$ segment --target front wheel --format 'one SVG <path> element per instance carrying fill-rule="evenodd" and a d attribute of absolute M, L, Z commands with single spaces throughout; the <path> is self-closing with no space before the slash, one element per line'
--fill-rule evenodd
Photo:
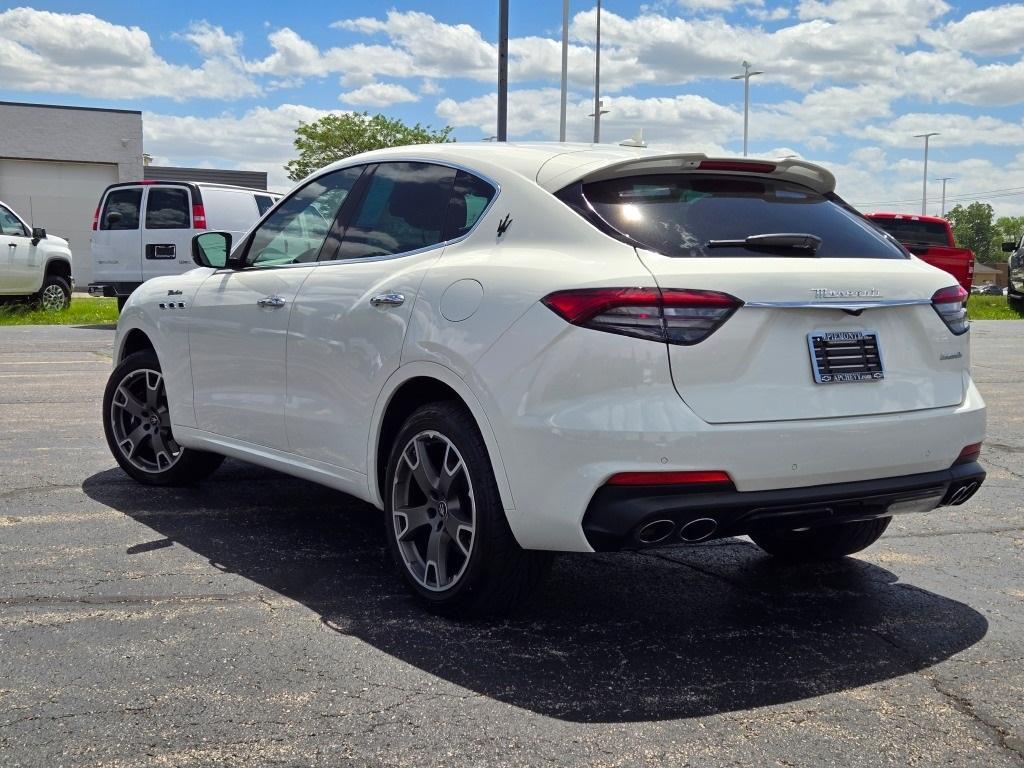
<path fill-rule="evenodd" d="M 113 371 L 106 386 L 103 403 L 104 430 L 109 449 L 124 471 L 137 481 L 148 485 L 167 486 L 189 484 L 205 478 L 219 467 L 224 457 L 219 455 L 186 448 L 178 444 L 173 437 L 166 391 L 159 360 L 153 351 L 143 351 L 129 356 Z"/>
<path fill-rule="evenodd" d="M 57 275 L 46 275 L 42 287 L 36 297 L 36 302 L 42 310 L 49 312 L 55 312 L 64 310 L 69 306 L 71 298 L 71 289 L 69 283 L 64 278 Z"/>
<path fill-rule="evenodd" d="M 508 614 L 541 581 L 552 559 L 550 553 L 524 551 L 517 543 L 508 525 L 483 440 L 471 416 L 455 403 L 443 402 L 421 407 L 404 424 L 390 453 L 385 480 L 385 527 L 389 549 L 409 589 L 431 610 L 449 616 L 463 618 Z"/>
<path fill-rule="evenodd" d="M 773 530 L 751 533 L 750 537 L 757 545 L 770 554 L 781 559 L 796 561 L 833 560 L 863 550 L 877 541 L 891 522 L 890 516 L 871 520 L 836 524 L 801 530 Z"/>

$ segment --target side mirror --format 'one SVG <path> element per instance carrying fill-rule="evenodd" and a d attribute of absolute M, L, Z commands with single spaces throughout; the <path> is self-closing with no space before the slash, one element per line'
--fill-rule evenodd
<path fill-rule="evenodd" d="M 36 227 L 32 229 L 32 245 L 38 245 L 39 241 L 47 238 L 46 230 L 40 227 Z"/>
<path fill-rule="evenodd" d="M 214 232 L 206 232 L 196 235 L 192 238 L 192 259 L 198 266 L 214 268 L 224 268 L 227 264 L 228 257 L 231 251 L 232 235 L 226 232 L 212 231 Z"/>
<path fill-rule="evenodd" d="M 1003 252 L 1014 252 L 1017 248 L 1016 242 L 1003 242 L 1001 247 Z"/>
<path fill-rule="evenodd" d="M 116 211 L 112 211 L 107 214 L 105 221 L 108 226 L 112 226 L 121 222 L 123 218 L 123 216 L 120 212 Z"/>

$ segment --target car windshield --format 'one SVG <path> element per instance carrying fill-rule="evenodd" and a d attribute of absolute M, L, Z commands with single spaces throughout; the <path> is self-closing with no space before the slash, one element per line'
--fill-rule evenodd
<path fill-rule="evenodd" d="M 889 233 L 901 243 L 921 245 L 931 245 L 948 246 L 948 236 L 946 226 L 941 223 L 909 219 L 877 218 L 872 217 L 871 220 L 877 225 Z"/>
<path fill-rule="evenodd" d="M 800 185 L 780 180 L 747 176 L 714 176 L 694 174 L 668 174 L 627 177 L 583 184 L 582 196 L 604 222 L 644 247 L 670 257 L 746 257 L 794 255 L 794 249 L 779 245 L 743 245 L 742 240 L 759 235 L 789 233 L 814 236 L 822 241 L 814 255 L 819 258 L 906 258 L 904 253 L 867 222 L 835 200 Z M 735 244 L 708 246 L 712 241 L 742 241 Z"/>

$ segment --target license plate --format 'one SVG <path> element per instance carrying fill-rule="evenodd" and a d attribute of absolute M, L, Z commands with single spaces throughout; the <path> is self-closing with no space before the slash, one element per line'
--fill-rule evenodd
<path fill-rule="evenodd" d="M 815 382 L 819 384 L 830 384 L 884 380 L 884 367 L 877 333 L 873 331 L 847 330 L 819 330 L 808 333 L 807 340 Z"/>

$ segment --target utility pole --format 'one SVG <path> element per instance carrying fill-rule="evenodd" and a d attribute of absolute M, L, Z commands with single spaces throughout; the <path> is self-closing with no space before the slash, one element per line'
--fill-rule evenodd
<path fill-rule="evenodd" d="M 747 61 L 743 61 L 744 73 L 733 76 L 729 79 L 737 80 L 741 79 L 744 80 L 744 122 L 743 145 L 743 156 L 747 156 L 748 152 L 749 101 L 749 85 L 750 77 L 763 74 L 763 71 L 750 71 L 751 64 Z"/>
<path fill-rule="evenodd" d="M 594 126 L 593 143 L 597 145 L 600 141 L 600 117 L 603 113 L 601 109 L 602 105 L 600 98 L 600 41 L 601 19 L 601 0 L 597 0 L 596 43 L 595 68 L 594 103 Z"/>
<path fill-rule="evenodd" d="M 497 122 L 497 141 L 502 142 L 507 141 L 507 112 L 508 90 L 508 28 L 509 0 L 499 0 L 499 54 Z"/>
<path fill-rule="evenodd" d="M 924 138 L 924 158 L 923 179 L 922 206 L 921 215 L 927 215 L 926 207 L 927 205 L 927 177 L 928 165 L 929 143 L 930 137 L 940 135 L 938 132 L 929 132 L 924 134 L 915 135 L 914 138 Z"/>
<path fill-rule="evenodd" d="M 561 82 L 559 142 L 566 142 L 567 95 L 567 80 L 568 52 L 569 0 L 563 0 L 562 19 Z"/>
<path fill-rule="evenodd" d="M 942 198 L 941 211 L 940 216 L 944 217 L 945 213 L 946 195 L 946 185 L 947 181 L 951 180 L 955 177 L 939 177 L 936 179 L 942 182 Z"/>

